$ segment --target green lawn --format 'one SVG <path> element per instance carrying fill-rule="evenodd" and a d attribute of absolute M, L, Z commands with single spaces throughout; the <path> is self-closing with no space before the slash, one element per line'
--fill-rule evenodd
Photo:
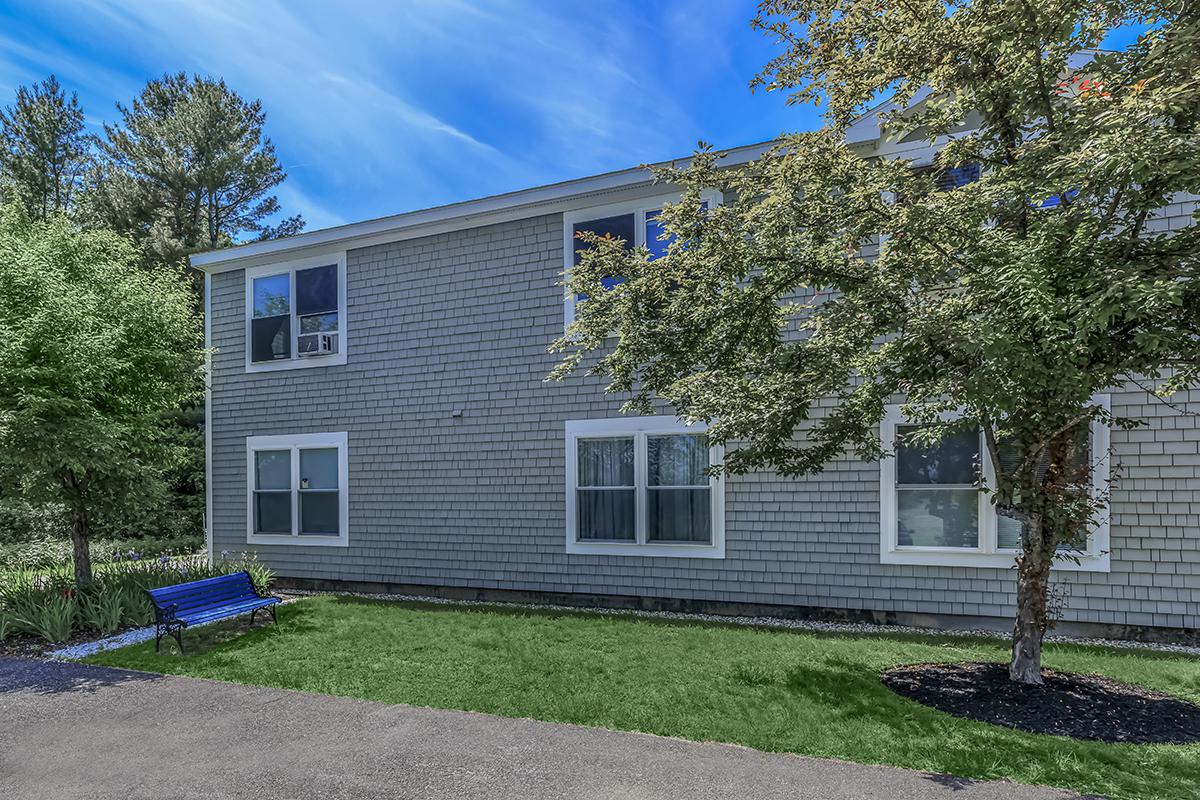
<path fill-rule="evenodd" d="M 1200 798 L 1200 746 L 1109 745 L 1020 732 L 951 717 L 894 695 L 879 682 L 879 673 L 892 665 L 931 661 L 1004 660 L 1006 651 L 999 641 L 945 637 L 830 635 L 651 621 L 637 618 L 392 603 L 323 595 L 282 607 L 279 624 L 248 631 L 242 623 L 211 626 L 184 634 L 191 654 L 183 658 L 167 647 L 157 656 L 150 642 L 89 657 L 93 663 L 415 705 L 473 711 L 740 744 L 759 749 L 899 766 L 983 779 L 1004 778 L 1126 798 Z M 1045 664 L 1058 669 L 1101 673 L 1200 702 L 1200 658 L 1052 644 L 1046 648 Z"/>

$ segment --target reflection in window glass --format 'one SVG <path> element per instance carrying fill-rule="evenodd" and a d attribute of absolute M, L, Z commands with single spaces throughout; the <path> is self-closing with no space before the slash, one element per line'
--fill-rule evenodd
<path fill-rule="evenodd" d="M 979 543 L 979 527 L 978 522 L 979 494 L 977 489 L 914 489 L 897 487 L 897 544 L 901 546 L 965 548 L 977 548 Z"/>
<path fill-rule="evenodd" d="M 897 484 L 944 484 L 975 485 L 979 454 L 980 436 L 977 431 L 964 431 L 944 436 L 932 446 L 922 446 L 912 442 L 910 434 L 917 430 L 917 426 L 897 426 Z"/>
<path fill-rule="evenodd" d="M 279 275 L 275 275 L 253 279 L 253 316 L 257 318 L 277 316 L 290 314 L 290 276 L 286 273 Z"/>
<path fill-rule="evenodd" d="M 338 303 L 337 265 L 328 265 L 314 268 L 296 270 L 296 313 L 301 316 L 337 311 Z"/>
<path fill-rule="evenodd" d="M 979 491 L 976 487 L 980 438 L 978 431 L 970 430 L 946 435 L 932 445 L 919 445 L 911 440 L 918 426 L 898 426 L 896 464 L 897 511 L 897 542 L 898 546 L 954 548 L 977 548 L 979 544 Z"/>

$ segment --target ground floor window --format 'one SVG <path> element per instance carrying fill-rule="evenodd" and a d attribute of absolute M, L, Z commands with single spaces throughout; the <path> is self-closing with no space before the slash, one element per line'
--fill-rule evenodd
<path fill-rule="evenodd" d="M 912 436 L 919 428 L 904 418 L 899 405 L 889 407 L 881 428 L 881 439 L 893 452 L 880 463 L 881 559 L 882 563 L 990 567 L 1010 567 L 1020 547 L 1020 526 L 1014 520 L 998 515 L 982 484 L 994 485 L 994 471 L 989 459 L 981 457 L 986 451 L 982 430 L 952 432 L 931 445 L 918 444 Z M 1064 542 L 1060 549 L 1072 558 L 1057 561 L 1061 568 L 1108 571 L 1108 523 L 1106 514 L 1072 541 Z M 1091 491 L 1102 492 L 1110 470 L 1108 425 L 1095 421 L 1089 426 L 1081 426 L 1078 457 L 1091 474 Z M 1108 396 L 1100 396 L 1095 401 L 1108 407 Z M 1003 462 L 1008 449 L 1001 442 L 1000 457 Z"/>
<path fill-rule="evenodd" d="M 347 433 L 335 433 L 261 436 L 247 438 L 247 542 L 261 544 L 346 545 L 348 541 Z"/>
<path fill-rule="evenodd" d="M 567 552 L 695 557 L 722 557 L 724 553 L 723 481 L 709 473 L 712 466 L 721 462 L 721 449 L 707 445 L 704 425 L 689 426 L 670 416 L 568 421 L 566 425 L 566 480 Z"/>

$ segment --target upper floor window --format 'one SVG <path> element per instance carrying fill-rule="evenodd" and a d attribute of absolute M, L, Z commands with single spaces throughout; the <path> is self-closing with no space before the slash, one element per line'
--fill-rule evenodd
<path fill-rule="evenodd" d="M 345 363 L 345 253 L 336 255 L 246 269 L 247 342 L 246 353 L 246 371 L 264 371 Z"/>
<path fill-rule="evenodd" d="M 664 205 L 679 201 L 678 193 L 624 203 L 573 211 L 564 213 L 564 272 L 569 274 L 570 270 L 581 262 L 581 254 L 591 246 L 577 237 L 579 233 L 588 232 L 622 241 L 627 248 L 646 247 L 652 260 L 666 255 L 671 242 L 659 218 Z M 569 324 L 574 320 L 576 303 L 587 301 L 586 295 L 573 296 L 568 288 L 564 297 L 565 323 Z M 719 193 L 706 191 L 703 204 L 707 209 L 719 203 Z M 622 276 L 609 276 L 601 279 L 605 288 L 610 289 L 622 283 Z"/>
<path fill-rule="evenodd" d="M 891 406 L 881 426 L 881 439 L 896 451 L 881 461 L 881 563 L 992 567 L 1011 567 L 1020 547 L 1020 524 L 997 513 L 982 484 L 996 484 L 991 460 L 986 457 L 982 430 L 952 432 L 929 446 L 915 442 L 911 435 L 919 428 L 902 417 L 899 406 Z M 1055 564 L 1061 568 L 1108 571 L 1108 521 L 1101 518 L 1071 541 L 1059 545 L 1063 554 L 1079 561 L 1060 559 Z M 1109 470 L 1109 428 L 1096 421 L 1080 428 L 1081 446 L 1076 451 L 1076 467 L 1090 476 L 1090 489 L 1096 497 L 1103 491 Z M 1012 448 L 1001 442 L 999 447 L 1001 462 L 1013 460 Z M 1098 396 L 1096 402 L 1107 405 L 1107 396 Z"/>
<path fill-rule="evenodd" d="M 580 553 L 721 558 L 724 554 L 724 504 L 721 479 L 709 474 L 710 467 L 720 461 L 721 449 L 707 446 L 702 425 L 687 426 L 671 416 L 567 421 L 567 552 Z"/>

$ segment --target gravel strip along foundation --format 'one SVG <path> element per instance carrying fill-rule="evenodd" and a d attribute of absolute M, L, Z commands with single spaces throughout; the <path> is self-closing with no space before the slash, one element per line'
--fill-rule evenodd
<path fill-rule="evenodd" d="M 1008 641 L 1008 633 L 989 629 L 946 629 L 864 623 L 830 622 L 762 616 L 732 616 L 696 613 L 508 602 L 464 600 L 417 595 L 353 592 L 340 592 L 288 589 L 280 593 L 293 597 L 327 595 L 393 601 L 417 602 L 466 607 L 493 607 L 571 612 L 658 619 L 711 622 L 744 626 L 822 632 L 872 634 L 913 634 L 943 636 L 982 637 Z M 1200 656 L 1200 646 L 1056 635 L 1045 636 L 1045 642 L 1099 646 Z"/>

